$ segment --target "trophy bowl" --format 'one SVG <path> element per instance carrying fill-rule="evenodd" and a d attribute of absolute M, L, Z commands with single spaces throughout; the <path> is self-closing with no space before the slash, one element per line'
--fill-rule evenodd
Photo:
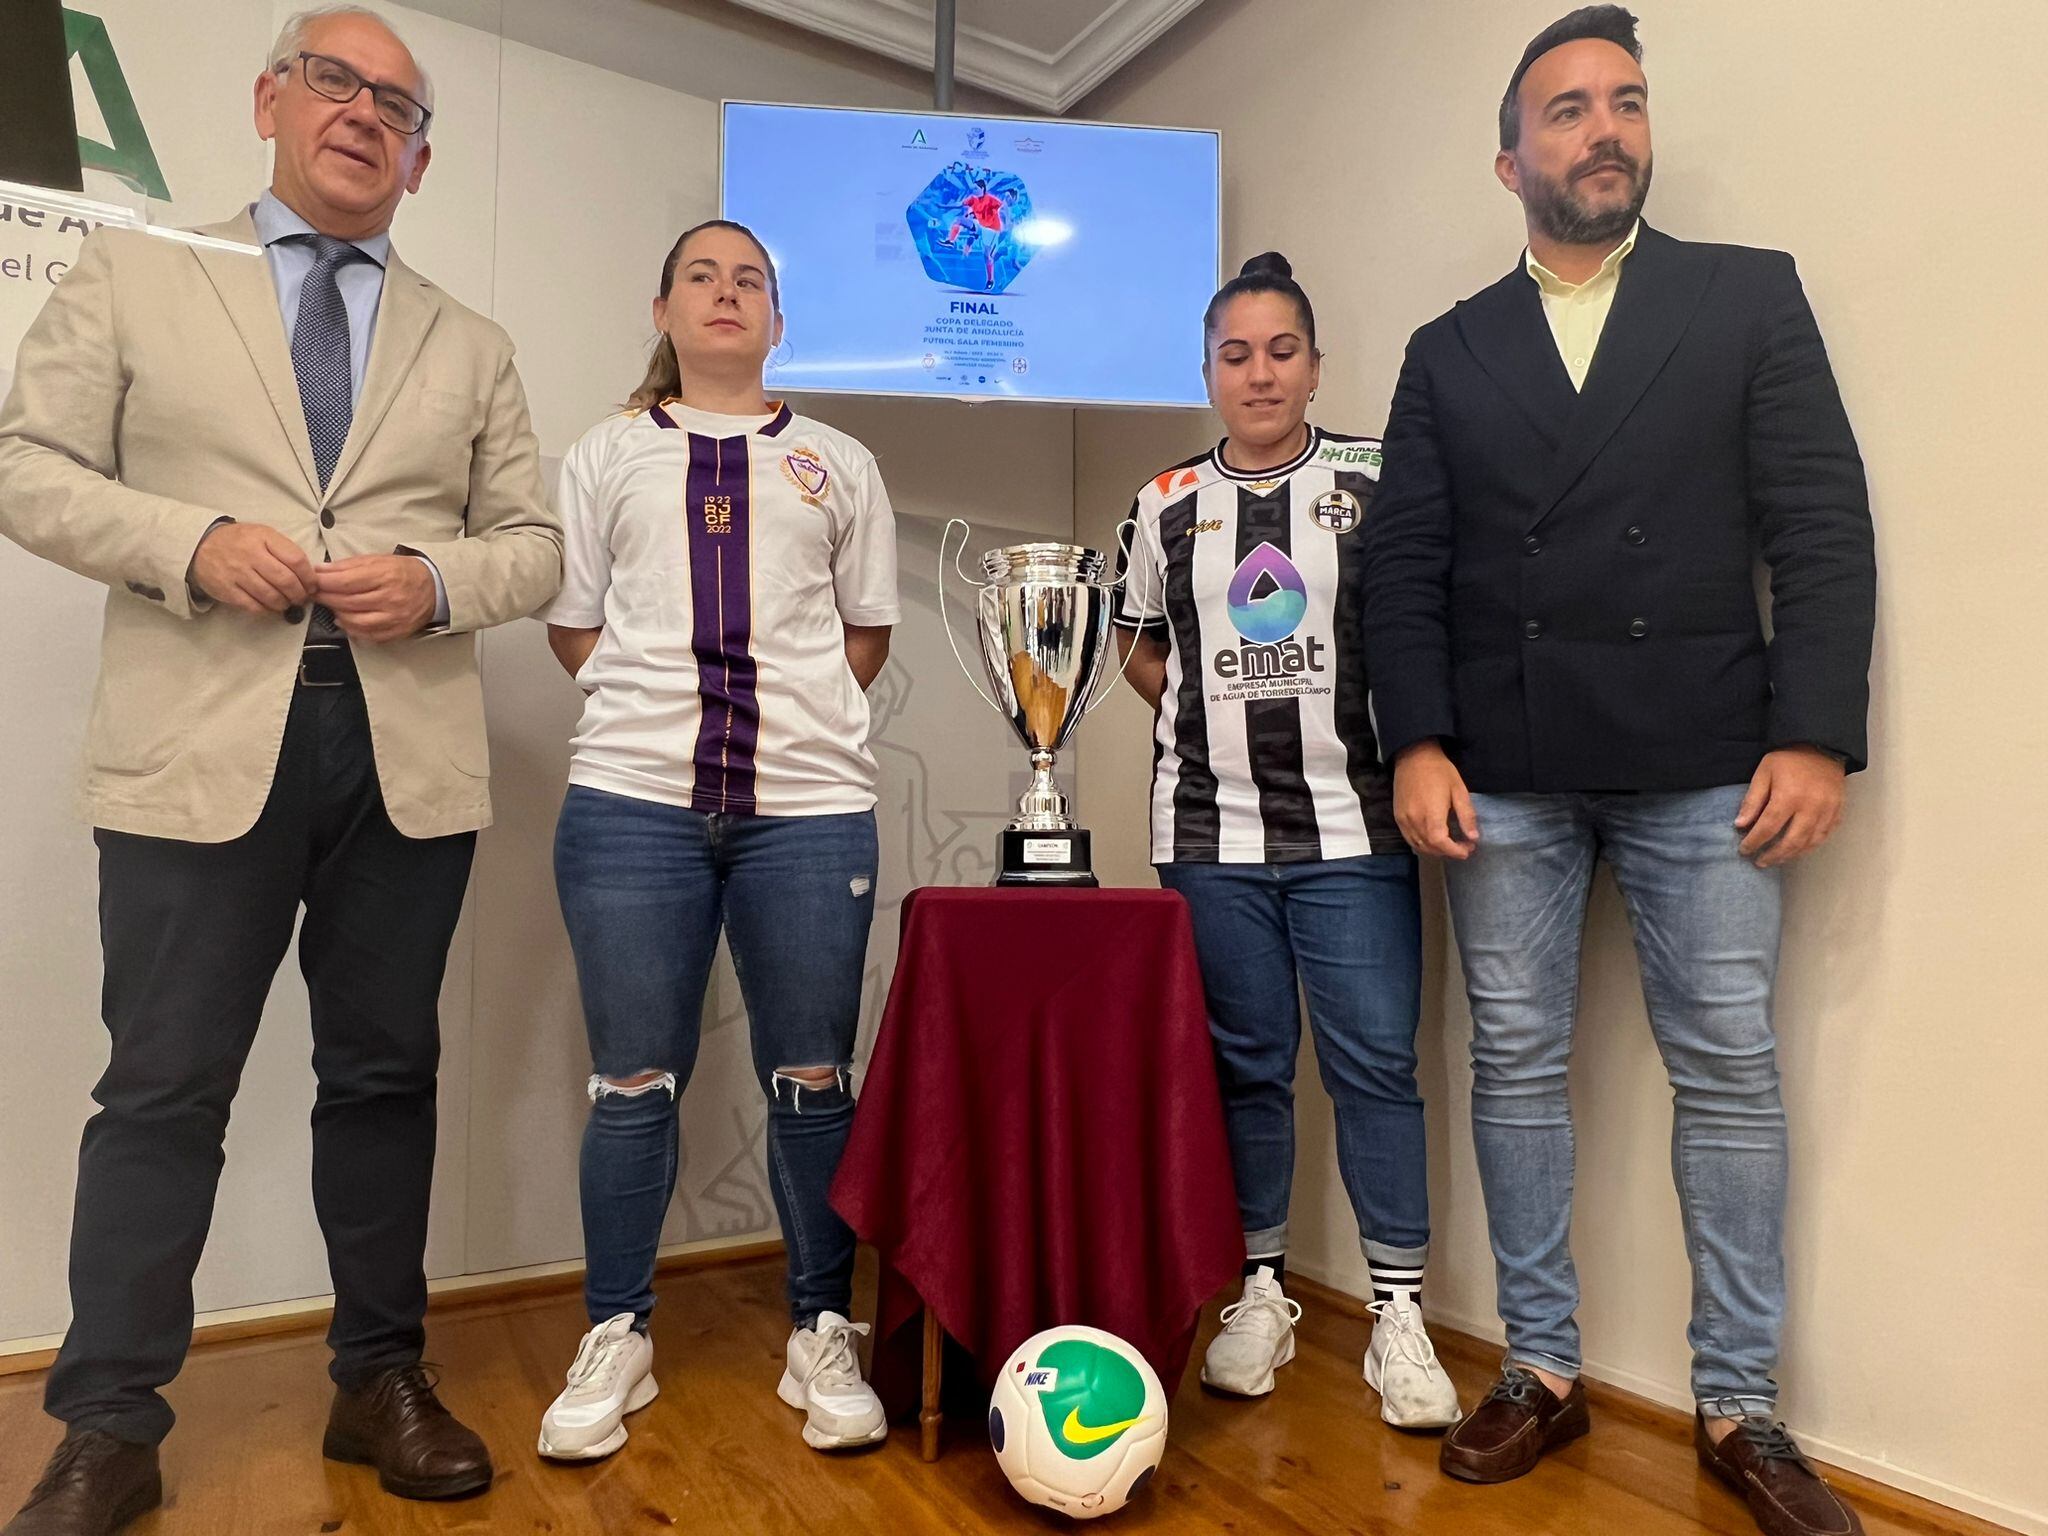
<path fill-rule="evenodd" d="M 1002 837 L 998 885 L 1096 886 L 1090 863 L 1088 831 L 1075 824 L 1053 772 L 1056 756 L 1084 715 L 1101 702 L 1098 689 L 1110 651 L 1109 639 L 1117 591 L 1104 552 L 1068 543 L 1034 542 L 993 549 L 982 554 L 974 608 L 980 655 L 992 693 L 981 696 L 1009 721 L 1029 757 L 1033 777 Z M 973 679 L 944 612 L 944 549 L 942 539 L 940 579 L 942 615 L 957 658 Z M 955 518 L 963 533 L 960 553 L 964 553 L 968 525 Z"/>

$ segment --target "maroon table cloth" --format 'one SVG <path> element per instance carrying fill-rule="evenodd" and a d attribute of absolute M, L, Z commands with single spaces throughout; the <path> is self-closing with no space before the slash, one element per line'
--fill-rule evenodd
<path fill-rule="evenodd" d="M 1140 1350 L 1172 1394 L 1186 1362 L 1201 1303 L 1236 1276 L 1245 1256 L 1191 926 L 1183 899 L 1164 891 L 923 888 L 906 900 L 896 973 L 831 1201 L 882 1260 L 872 1378 L 893 1416 L 914 1410 L 919 1395 L 920 1309 L 928 1303 L 946 1332 L 971 1354 L 985 1389 L 1010 1353 L 1035 1331 L 1065 1323 L 1109 1329 Z"/>

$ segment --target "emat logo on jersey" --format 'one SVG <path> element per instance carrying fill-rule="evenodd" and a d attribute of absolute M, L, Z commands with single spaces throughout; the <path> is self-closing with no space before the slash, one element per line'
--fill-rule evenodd
<path fill-rule="evenodd" d="M 1170 494 L 1174 489 L 1185 489 L 1194 485 L 1199 477 L 1196 469 L 1191 468 L 1180 471 L 1169 470 L 1156 477 L 1154 484 L 1156 489 L 1162 496 Z"/>
<path fill-rule="evenodd" d="M 1293 638 L 1307 612 L 1307 595 L 1304 581 L 1289 557 L 1269 542 L 1260 544 L 1238 566 L 1225 591 L 1228 616 L 1244 644 L 1217 650 L 1209 662 L 1213 677 L 1228 683 L 1260 683 L 1326 671 L 1324 640 L 1311 634 L 1305 641 Z"/>
<path fill-rule="evenodd" d="M 1290 559 L 1269 542 L 1263 542 L 1240 562 L 1226 589 L 1227 612 L 1233 626 L 1245 640 L 1264 645 L 1274 644 L 1295 633 L 1307 610 L 1306 584 Z"/>

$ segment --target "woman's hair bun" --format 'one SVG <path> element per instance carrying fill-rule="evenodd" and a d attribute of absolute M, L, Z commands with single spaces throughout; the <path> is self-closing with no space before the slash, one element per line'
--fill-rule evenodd
<path fill-rule="evenodd" d="M 1268 251 L 1248 259 L 1240 269 L 1240 276 L 1268 275 L 1283 279 L 1291 279 L 1293 274 L 1291 264 L 1285 256 L 1276 251 Z"/>

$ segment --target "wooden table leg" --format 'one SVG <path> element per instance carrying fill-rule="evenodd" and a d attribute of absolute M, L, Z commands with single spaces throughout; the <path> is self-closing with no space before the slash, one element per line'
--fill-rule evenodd
<path fill-rule="evenodd" d="M 935 1313 L 930 1306 L 925 1306 L 923 1318 L 923 1370 L 922 1407 L 920 1416 L 922 1460 L 929 1463 L 937 1460 L 940 1454 L 941 1400 L 943 1349 L 943 1334 Z"/>

